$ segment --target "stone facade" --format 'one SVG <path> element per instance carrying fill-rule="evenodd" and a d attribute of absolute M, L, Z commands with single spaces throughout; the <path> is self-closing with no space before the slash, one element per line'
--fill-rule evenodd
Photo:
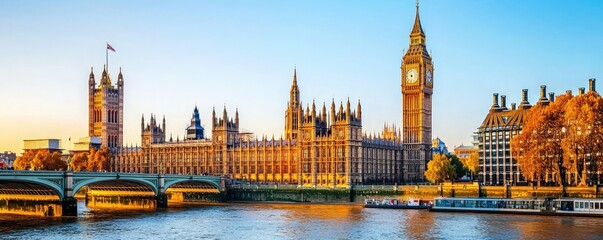
<path fill-rule="evenodd" d="M 498 93 L 493 93 L 493 104 L 484 120 L 476 133 L 477 137 L 477 144 L 479 151 L 480 173 L 478 176 L 481 183 L 488 185 L 500 185 L 510 183 L 517 183 L 525 180 L 521 174 L 516 160 L 513 158 L 510 147 L 510 142 L 513 137 L 521 133 L 525 116 L 531 106 L 528 100 L 528 90 L 523 88 L 522 95 L 522 101 L 516 109 L 514 102 L 510 109 L 506 107 L 506 96 L 502 95 L 499 100 Z"/>
<path fill-rule="evenodd" d="M 362 113 L 360 100 L 354 109 L 349 100 L 337 106 L 333 100 L 328 111 L 325 103 L 318 109 L 314 101 L 303 108 L 295 70 L 286 110 L 284 136 L 280 138 L 250 138 L 248 133 L 240 133 L 238 110 L 233 118 L 229 118 L 226 107 L 219 118 L 213 110 L 211 139 L 205 137 L 195 118 L 199 114 L 194 111 L 191 125 L 187 129 L 187 138 L 166 141 L 165 130 L 165 120 L 161 127 L 153 116 L 147 126 L 142 122 L 142 145 L 138 147 L 122 147 L 115 150 L 112 166 L 114 171 L 129 172 L 182 174 L 215 174 L 243 180 L 290 183 L 306 186 L 349 186 L 354 184 L 423 182 L 427 163 L 432 157 L 431 139 L 432 127 L 433 64 L 425 44 L 425 35 L 421 26 L 417 7 L 415 22 L 410 37 L 410 46 L 403 58 L 401 69 L 403 104 L 402 132 L 393 127 L 385 126 L 382 133 L 368 135 L 362 131 Z"/>
<path fill-rule="evenodd" d="M 362 113 L 360 101 L 353 111 L 349 100 L 337 108 L 333 100 L 329 112 L 324 104 L 318 112 L 314 102 L 303 110 L 297 83 L 297 75 L 294 71 L 289 103 L 285 112 L 285 137 L 279 139 L 263 137 L 259 139 L 250 139 L 246 134 L 239 132 L 239 116 L 237 110 L 233 120 L 224 108 L 221 116 L 217 116 L 214 108 L 212 115 L 212 139 L 190 137 L 196 134 L 189 134 L 187 139 L 166 140 L 165 119 L 160 127 L 153 115 L 147 125 L 142 121 L 141 132 L 142 146 L 118 148 L 115 152 L 112 166 L 114 171 L 128 172 L 179 174 L 203 174 L 222 175 L 241 180 L 298 184 L 305 186 L 342 187 L 354 184 L 381 183 L 402 183 L 402 147 L 400 133 L 395 128 L 386 126 L 380 135 L 365 136 L 362 131 Z M 189 129 L 193 129 L 200 121 L 196 108 Z M 201 131 L 195 136 L 204 135 Z"/>
<path fill-rule="evenodd" d="M 124 85 L 123 76 L 120 68 L 117 85 L 113 85 L 106 67 L 102 72 L 100 85 L 96 86 L 95 76 L 92 68 L 89 77 L 88 87 L 89 93 L 89 137 L 100 137 L 102 147 L 116 148 L 123 146 L 123 89 Z"/>
<path fill-rule="evenodd" d="M 402 114 L 403 112 L 402 123 L 405 161 L 403 166 L 404 178 L 406 182 L 422 182 L 426 180 L 424 174 L 428 161 L 432 160 L 431 136 L 432 138 L 432 97 L 434 84 L 433 79 L 433 70 L 432 59 L 426 48 L 425 35 L 420 22 L 419 13 L 419 8 L 417 3 L 416 16 L 413 28 L 410 35 L 410 46 L 403 57 L 403 62 L 401 68 L 402 94 Z"/>

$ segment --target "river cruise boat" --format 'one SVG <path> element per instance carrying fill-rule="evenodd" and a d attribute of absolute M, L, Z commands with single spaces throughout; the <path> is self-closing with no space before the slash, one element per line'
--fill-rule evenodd
<path fill-rule="evenodd" d="M 405 202 L 403 201 L 399 201 L 396 199 L 381 199 L 383 200 L 375 199 L 365 199 L 364 208 L 376 208 L 399 209 L 428 209 L 432 206 L 432 201 L 416 199 L 412 198 Z"/>
<path fill-rule="evenodd" d="M 555 198 L 521 199 L 493 198 L 452 198 L 440 197 L 434 199 L 434 204 L 430 211 L 439 212 L 465 212 L 488 213 L 532 214 L 537 215 L 578 216 L 584 216 L 603 217 L 603 199 L 566 198 L 554 199 Z"/>

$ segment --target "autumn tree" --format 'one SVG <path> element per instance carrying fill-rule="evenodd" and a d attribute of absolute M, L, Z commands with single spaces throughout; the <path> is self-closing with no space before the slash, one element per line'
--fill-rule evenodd
<path fill-rule="evenodd" d="M 431 182 L 438 183 L 447 179 L 456 179 L 456 169 L 452 164 L 450 158 L 443 154 L 434 154 L 432 160 L 428 163 L 427 167 L 427 171 L 425 171 L 425 175 L 427 179 Z"/>
<path fill-rule="evenodd" d="M 20 156 L 16 158 L 13 164 L 14 169 L 17 170 L 26 170 L 30 169 L 30 164 L 31 162 L 34 158 L 36 154 L 36 151 L 31 150 L 27 150 Z"/>
<path fill-rule="evenodd" d="M 53 152 L 51 153 L 47 150 L 29 150 L 25 152 L 21 156 L 17 158 L 14 164 L 15 169 L 20 170 L 65 170 L 67 167 L 66 162 L 61 159 L 61 154 L 58 152 Z"/>
<path fill-rule="evenodd" d="M 99 150 L 92 149 L 89 155 L 88 154 L 87 170 L 90 171 L 109 171 L 110 169 L 111 150 L 105 147 Z"/>
<path fill-rule="evenodd" d="M 545 153 L 544 160 L 545 158 L 545 170 L 551 173 L 555 173 L 555 181 L 563 186 L 565 185 L 564 177 L 563 175 L 565 171 L 563 165 L 563 151 L 561 143 L 564 137 L 565 114 L 568 102 L 573 96 L 569 93 L 558 96 L 556 100 L 553 102 L 542 112 L 544 121 L 541 126 L 542 132 L 541 139 L 543 150 Z"/>
<path fill-rule="evenodd" d="M 89 153 L 77 153 L 71 158 L 70 167 L 71 165 L 71 170 L 76 171 L 83 171 L 87 170 L 88 165 Z"/>
<path fill-rule="evenodd" d="M 561 143 L 564 154 L 563 166 L 574 174 L 574 183 L 585 185 L 588 178 L 586 175 L 589 170 L 595 171 L 603 168 L 599 162 L 601 162 L 601 152 L 603 152 L 603 133 L 602 129 L 603 113 L 603 100 L 600 95 L 593 91 L 586 94 L 582 94 L 575 97 L 568 101 L 564 116 L 564 136 Z M 595 169 L 586 169 L 590 166 Z"/>
<path fill-rule="evenodd" d="M 510 142 L 512 156 L 514 156 L 521 171 L 526 178 L 532 181 L 536 179 L 540 179 L 544 172 L 544 164 L 541 158 L 543 150 L 542 147 L 542 130 L 541 126 L 545 120 L 543 117 L 542 113 L 545 107 L 537 105 L 531 108 L 524 118 L 521 134 L 516 135 Z"/>
<path fill-rule="evenodd" d="M 100 171 L 109 171 L 110 169 L 110 162 L 112 154 L 111 150 L 105 147 L 105 148 L 100 149 L 95 155 L 95 160 L 96 168 Z"/>
<path fill-rule="evenodd" d="M 587 173 L 603 171 L 603 128 L 603 99 L 595 91 L 573 97 L 570 93 L 558 96 L 549 106 L 537 105 L 531 108 L 524 118 L 524 122 L 521 134 L 515 136 L 511 141 L 511 150 L 524 176 L 532 181 L 536 180 L 540 181 L 554 173 L 556 181 L 565 186 L 566 170 L 573 174 L 573 184 L 586 184 L 586 180 L 591 180 Z"/>
<path fill-rule="evenodd" d="M 479 157 L 478 152 L 473 152 L 466 158 L 461 159 L 461 161 L 463 164 L 464 168 L 468 170 L 471 174 L 471 178 L 473 181 L 473 174 L 477 174 L 479 171 Z"/>

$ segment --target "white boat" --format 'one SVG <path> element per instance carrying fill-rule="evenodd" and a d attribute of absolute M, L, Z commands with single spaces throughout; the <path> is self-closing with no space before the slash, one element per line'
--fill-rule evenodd
<path fill-rule="evenodd" d="M 402 209 L 429 209 L 431 206 L 431 202 L 429 201 L 414 199 L 411 198 L 408 202 L 401 202 L 396 199 L 384 199 L 380 200 L 376 199 L 365 199 L 364 208 L 379 208 Z"/>
<path fill-rule="evenodd" d="M 603 199 L 566 198 L 560 198 L 556 199 L 550 198 L 524 199 L 492 198 L 453 198 L 439 197 L 434 199 L 434 204 L 430 211 L 451 212 L 467 212 L 490 213 L 532 214 L 539 215 L 579 216 L 590 216 L 603 217 Z"/>

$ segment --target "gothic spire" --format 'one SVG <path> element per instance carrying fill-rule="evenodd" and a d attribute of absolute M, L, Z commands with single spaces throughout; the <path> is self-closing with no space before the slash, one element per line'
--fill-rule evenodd
<path fill-rule="evenodd" d="M 296 66 L 294 66 L 293 81 L 293 85 L 291 85 L 297 87 L 297 81 L 296 70 Z"/>
<path fill-rule="evenodd" d="M 419 34 L 423 36 L 425 35 L 420 22 L 419 11 L 419 1 L 417 0 L 416 5 L 416 16 L 413 28 L 411 32 L 411 35 L 415 34 Z"/>
<path fill-rule="evenodd" d="M 361 107 L 360 98 L 358 101 L 356 113 L 358 115 L 356 116 L 360 121 L 362 114 Z"/>
<path fill-rule="evenodd" d="M 299 106 L 300 102 L 299 97 L 299 90 L 297 84 L 296 67 L 295 65 L 294 69 L 292 87 L 291 85 L 290 98 L 290 104 L 294 106 L 295 107 Z"/>

